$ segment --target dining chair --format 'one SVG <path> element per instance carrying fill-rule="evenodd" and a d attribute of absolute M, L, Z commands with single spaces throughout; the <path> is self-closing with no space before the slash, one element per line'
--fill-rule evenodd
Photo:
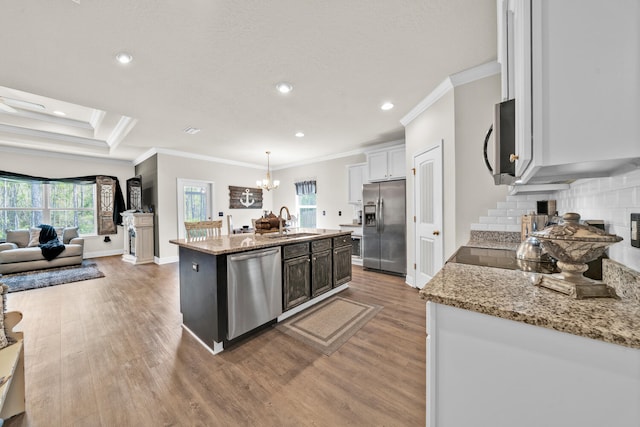
<path fill-rule="evenodd" d="M 222 220 L 217 220 L 215 221 L 209 221 L 187 222 L 184 223 L 186 232 L 186 241 L 200 241 L 221 236 Z"/>

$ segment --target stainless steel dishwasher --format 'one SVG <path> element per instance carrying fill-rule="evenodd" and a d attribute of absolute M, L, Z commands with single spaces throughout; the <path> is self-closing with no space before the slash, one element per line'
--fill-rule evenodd
<path fill-rule="evenodd" d="M 280 247 L 275 247 L 236 254 L 227 256 L 227 298 L 228 320 L 227 339 L 232 339 L 241 335 L 278 317 L 282 312 L 281 254 Z"/>

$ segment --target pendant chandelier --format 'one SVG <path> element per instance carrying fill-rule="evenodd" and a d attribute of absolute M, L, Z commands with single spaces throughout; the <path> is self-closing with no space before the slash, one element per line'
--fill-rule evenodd
<path fill-rule="evenodd" d="M 267 191 L 277 188 L 279 185 L 279 180 L 271 180 L 270 167 L 269 157 L 270 155 L 270 151 L 266 151 L 267 157 L 267 173 L 265 178 L 261 180 L 257 180 L 256 183 L 258 187 Z"/>

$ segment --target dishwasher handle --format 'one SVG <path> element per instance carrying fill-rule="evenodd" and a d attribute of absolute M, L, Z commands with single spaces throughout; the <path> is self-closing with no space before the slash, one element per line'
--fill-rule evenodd
<path fill-rule="evenodd" d="M 253 259 L 268 256 L 274 255 L 275 253 L 279 252 L 279 247 L 274 248 L 263 250 L 252 251 L 247 254 L 232 255 L 228 257 L 231 262 L 235 262 L 242 261 L 249 259 Z"/>

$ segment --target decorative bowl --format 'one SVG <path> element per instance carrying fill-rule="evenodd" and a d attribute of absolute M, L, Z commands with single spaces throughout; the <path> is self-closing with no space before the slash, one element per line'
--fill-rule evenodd
<path fill-rule="evenodd" d="M 568 213 L 563 216 L 563 220 L 560 224 L 547 227 L 540 231 L 532 232 L 532 236 L 540 240 L 544 251 L 557 260 L 557 265 L 562 274 L 564 280 L 575 283 L 590 283 L 591 281 L 582 275 L 588 268 L 587 263 L 598 258 L 609 246 L 622 240 L 620 236 L 609 234 L 598 228 L 579 223 L 580 215 L 576 213 Z"/>

